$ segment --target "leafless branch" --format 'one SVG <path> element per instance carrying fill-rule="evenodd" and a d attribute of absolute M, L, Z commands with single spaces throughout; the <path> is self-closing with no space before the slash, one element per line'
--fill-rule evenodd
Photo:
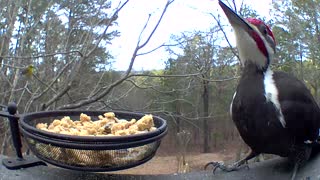
<path fill-rule="evenodd" d="M 236 0 L 232 0 L 233 6 L 236 13 L 237 11 L 237 7 L 235 1 Z"/>
<path fill-rule="evenodd" d="M 0 58 L 13 59 L 35 59 L 40 58 L 51 57 L 56 55 L 60 55 L 75 54 L 73 53 L 79 54 L 82 58 L 83 56 L 83 55 L 80 51 L 74 50 L 75 51 L 63 52 L 59 52 L 48 54 L 43 54 L 32 56 L 0 56 Z M 5 65 L 8 66 L 10 67 L 10 65 Z"/>
<path fill-rule="evenodd" d="M 177 99 L 173 99 L 166 101 L 159 101 L 154 103 L 157 104 L 168 104 L 179 101 L 186 103 L 192 106 L 193 107 L 197 106 L 190 101 L 182 98 L 175 98 Z"/>
<path fill-rule="evenodd" d="M 130 87 L 130 88 L 125 91 L 127 92 L 121 93 L 123 94 L 118 97 L 111 100 L 113 101 L 109 103 L 113 103 L 116 102 L 121 101 L 119 100 L 125 97 L 134 89 L 134 86 Z"/>
<path fill-rule="evenodd" d="M 145 77 L 160 78 L 178 78 L 189 77 L 196 76 L 204 80 L 211 82 L 222 82 L 227 81 L 234 80 L 239 78 L 239 76 L 232 77 L 223 79 L 207 79 L 200 76 L 198 76 L 204 73 L 202 72 L 198 73 L 190 74 L 172 75 L 156 75 L 140 74 L 133 74 L 128 76 L 128 77 L 141 76 Z"/>
<path fill-rule="evenodd" d="M 161 22 L 164 15 L 167 9 L 171 3 L 173 3 L 174 0 L 168 0 L 165 6 L 165 8 L 164 8 L 159 20 L 158 21 L 156 25 L 150 34 L 147 39 L 143 44 L 139 46 L 139 49 L 143 48 L 150 40 L 153 35 L 158 27 L 160 23 Z"/>
<path fill-rule="evenodd" d="M 197 123 L 191 120 L 188 120 L 190 119 L 186 116 L 185 116 L 174 114 L 171 112 L 163 111 L 155 112 L 157 111 L 152 111 L 152 113 L 162 113 L 166 115 L 166 116 L 170 116 L 174 118 L 175 120 L 175 118 L 179 118 L 191 125 L 195 127 L 199 130 L 201 131 L 202 129 Z"/>
<path fill-rule="evenodd" d="M 12 88 L 12 84 L 8 78 L 7 77 L 6 75 L 5 77 L 5 73 L 4 75 L 3 71 L 0 72 L 1 78 L 2 78 L 7 82 L 10 87 L 8 88 Z"/>
<path fill-rule="evenodd" d="M 166 11 L 169 6 L 174 0 L 168 0 L 157 23 L 150 34 L 149 35 L 146 41 L 141 45 L 140 46 L 140 42 L 138 42 L 136 47 L 131 58 L 131 60 L 128 68 L 126 72 L 123 77 L 109 85 L 109 86 L 103 89 L 101 93 L 96 95 L 97 96 L 87 98 L 87 99 L 79 101 L 79 102 L 72 104 L 65 105 L 57 108 L 60 109 L 71 109 L 80 107 L 86 105 L 96 102 L 104 97 L 109 93 L 111 92 L 113 88 L 114 88 L 131 76 L 128 75 L 130 75 L 134 62 L 139 50 L 145 46 L 149 41 L 153 35 L 160 23 Z"/>
<path fill-rule="evenodd" d="M 31 94 L 31 98 L 29 98 L 29 99 L 25 105 L 24 112 L 24 113 L 29 111 L 29 109 L 31 105 L 34 101 L 34 98 L 39 91 L 40 91 L 40 87 L 38 87 L 35 92 Z"/>
<path fill-rule="evenodd" d="M 57 94 L 51 99 L 46 103 L 44 105 L 43 103 L 41 109 L 44 110 L 48 108 L 51 104 L 55 102 L 65 94 L 71 89 L 71 83 L 69 83 L 64 89 Z"/>
<path fill-rule="evenodd" d="M 200 73 L 187 74 L 167 75 L 160 75 L 144 74 L 132 74 L 128 76 L 128 78 L 137 76 L 144 77 L 160 78 L 179 78 L 188 77 L 197 76 L 202 74 L 202 72 L 198 72 Z"/>
<path fill-rule="evenodd" d="M 71 61 L 64 66 L 56 76 L 51 82 L 52 83 L 48 84 L 46 89 L 41 92 L 43 93 L 41 93 L 37 96 L 34 97 L 35 101 L 36 100 L 43 96 L 48 90 L 52 88 L 53 84 L 56 83 L 56 82 L 60 77 L 65 70 L 66 70 L 69 65 L 73 63 L 73 60 Z M 46 104 L 48 103 L 43 103 Z"/>
<path fill-rule="evenodd" d="M 138 47 L 141 41 L 142 37 L 142 36 L 149 23 L 151 16 L 151 14 L 149 14 L 145 24 L 142 29 L 138 37 L 137 45 Z"/>
<path fill-rule="evenodd" d="M 82 62 L 86 60 L 97 48 L 107 32 L 109 27 L 111 26 L 112 21 L 109 21 L 104 30 L 95 44 L 94 47 L 89 50 L 88 53 L 87 53 L 80 58 L 75 65 L 72 72 L 70 73 L 69 77 L 69 81 L 65 88 L 55 96 L 46 103 L 42 105 L 42 109 L 46 109 L 53 103 L 59 99 L 70 90 L 73 83 L 75 79 L 76 75 L 80 69 Z M 120 1 L 118 8 L 115 11 L 111 17 L 111 19 L 115 19 L 119 12 L 129 1 L 130 0 L 126 0 L 122 5 Z M 86 102 L 86 100 L 83 100 L 79 102 Z M 82 104 L 78 106 L 78 107 L 82 106 Z M 83 103 L 86 104 L 91 104 L 89 103 Z M 97 100 L 96 98 L 95 102 Z M 64 105 L 67 106 L 69 105 Z"/>
<path fill-rule="evenodd" d="M 85 55 L 87 57 L 91 55 L 97 48 L 107 32 L 112 22 L 111 20 L 110 20 L 106 26 L 106 27 L 103 32 L 100 36 L 100 37 L 93 48 Z M 121 9 L 130 1 L 128 0 L 127 0 L 120 6 L 121 2 L 120 1 L 119 6 L 121 7 L 117 8 L 115 12 L 113 14 L 111 18 L 112 19 L 116 19 L 115 18 L 118 14 Z"/>
<path fill-rule="evenodd" d="M 7 91 L 5 91 L 1 93 L 0 94 L 1 95 L 3 95 L 9 93 L 23 91 L 24 89 L 24 87 L 16 89 L 11 89 Z"/>
<path fill-rule="evenodd" d="M 33 77 L 39 81 L 39 82 L 45 86 L 46 86 L 47 89 L 49 89 L 56 94 L 57 92 L 50 86 L 39 78 L 37 75 L 33 74 Z"/>
<path fill-rule="evenodd" d="M 159 93 L 164 94 L 171 94 L 175 92 L 179 92 L 188 91 L 190 89 L 191 85 L 192 79 L 189 80 L 188 86 L 182 89 L 173 89 L 168 91 L 164 91 L 160 90 L 154 86 L 141 86 L 137 84 L 132 80 L 130 79 L 125 80 L 129 82 L 132 84 L 137 88 L 142 89 L 151 89 Z"/>
<path fill-rule="evenodd" d="M 29 88 L 28 87 L 28 83 L 29 85 L 28 81 L 27 81 L 20 96 L 20 97 L 17 102 L 17 105 L 19 105 L 25 93 L 26 92 L 30 94 L 33 94 Z"/>
<path fill-rule="evenodd" d="M 159 19 L 157 23 L 150 34 L 149 35 L 146 41 L 141 45 L 140 46 L 140 41 L 139 39 L 137 45 L 132 56 L 129 66 L 126 72 L 126 75 L 124 76 L 128 76 L 131 72 L 134 62 L 139 50 L 145 46 L 150 40 L 153 35 L 157 29 L 160 23 L 161 22 L 164 15 L 167 10 L 167 9 L 169 6 L 174 0 L 168 0 L 165 6 Z M 144 27 L 142 31 L 146 28 Z M 146 23 L 145 27 L 147 25 Z M 140 37 L 138 38 L 140 39 Z"/>
<path fill-rule="evenodd" d="M 239 78 L 239 76 L 234 76 L 236 77 L 232 77 L 223 79 L 215 79 L 217 80 L 202 78 L 204 77 L 199 77 L 200 79 L 211 82 L 223 82 L 228 81 L 235 80 Z"/>
<path fill-rule="evenodd" d="M 103 73 L 100 77 L 99 81 L 97 82 L 95 86 L 91 92 L 88 97 L 89 97 L 89 98 L 94 96 L 101 91 L 99 89 L 98 91 L 99 85 L 103 79 L 105 72 L 103 72 Z M 95 49 L 98 47 L 98 43 L 100 43 L 103 37 L 103 35 L 105 35 L 108 29 L 111 24 L 112 21 L 109 21 L 107 26 L 104 31 L 102 36 L 100 38 L 97 44 L 96 45 L 88 54 L 91 54 L 94 50 Z M 115 18 L 118 14 L 121 9 L 127 4 L 129 0 L 126 1 L 126 2 L 121 5 L 121 1 L 119 4 L 117 10 L 113 15 L 111 19 Z M 141 34 L 140 35 L 141 37 Z"/>
<path fill-rule="evenodd" d="M 244 0 L 242 0 L 239 10 L 239 13 L 241 13 L 241 11 L 243 8 L 244 4 Z"/>
<path fill-rule="evenodd" d="M 137 54 L 137 56 L 145 55 L 153 52 L 163 47 L 173 47 L 181 44 L 180 41 L 179 43 L 173 44 L 163 44 L 149 51 Z"/>

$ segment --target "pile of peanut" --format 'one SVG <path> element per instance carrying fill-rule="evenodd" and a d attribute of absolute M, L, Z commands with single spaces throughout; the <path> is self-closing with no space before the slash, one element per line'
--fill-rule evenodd
<path fill-rule="evenodd" d="M 56 119 L 52 121 L 49 125 L 46 123 L 39 123 L 35 126 L 38 129 L 55 133 L 71 135 L 84 136 L 120 136 L 136 134 L 143 133 L 156 130 L 157 129 L 154 125 L 154 123 L 152 115 L 144 115 L 140 120 L 132 119 L 129 121 L 122 119 L 118 119 L 113 112 L 108 112 L 98 116 L 99 120 L 92 120 L 91 117 L 83 113 L 80 116 L 79 120 L 73 120 L 68 116 L 66 116 L 61 119 Z"/>

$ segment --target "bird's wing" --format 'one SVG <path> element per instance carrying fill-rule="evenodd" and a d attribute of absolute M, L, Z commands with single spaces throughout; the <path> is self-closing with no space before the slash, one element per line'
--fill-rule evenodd
<path fill-rule="evenodd" d="M 286 122 L 286 128 L 288 128 L 289 132 L 293 133 L 299 141 L 313 140 L 317 139 L 319 134 L 320 118 L 320 110 L 317 104 L 312 95 L 304 83 L 296 78 L 286 73 L 282 72 L 275 72 L 273 76 L 276 86 L 278 90 L 278 97 L 280 104 L 282 113 Z"/>

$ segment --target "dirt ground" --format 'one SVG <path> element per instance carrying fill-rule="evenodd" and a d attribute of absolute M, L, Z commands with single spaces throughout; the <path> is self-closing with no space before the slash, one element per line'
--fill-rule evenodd
<path fill-rule="evenodd" d="M 137 167 L 126 170 L 111 172 L 114 174 L 169 174 L 173 174 L 178 172 L 178 160 L 177 156 L 164 156 L 156 155 L 155 157 L 146 163 Z M 186 160 L 189 165 L 189 172 L 198 171 L 200 171 L 204 169 L 204 165 L 210 161 L 230 161 L 234 159 L 235 155 L 235 153 L 231 151 L 219 151 L 221 152 L 213 153 L 209 153 L 189 154 L 186 156 Z"/>
<path fill-rule="evenodd" d="M 153 174 L 151 175 L 158 174 L 170 174 L 179 173 L 179 164 L 178 157 L 176 153 L 170 152 L 168 155 L 168 149 L 174 149 L 166 146 L 161 146 L 158 150 L 156 155 L 149 161 L 139 166 L 125 170 L 110 172 L 113 174 L 129 174 L 144 175 Z M 223 161 L 227 163 L 235 162 L 236 158 L 236 154 L 239 152 L 239 148 L 243 150 L 243 143 L 240 141 L 235 141 L 227 144 L 222 147 L 222 145 L 219 151 L 217 148 L 216 151 L 211 153 L 199 153 L 200 150 L 190 149 L 185 158 L 186 162 L 187 162 L 189 167 L 187 172 L 192 172 L 204 170 L 204 166 L 209 162 L 214 161 Z"/>

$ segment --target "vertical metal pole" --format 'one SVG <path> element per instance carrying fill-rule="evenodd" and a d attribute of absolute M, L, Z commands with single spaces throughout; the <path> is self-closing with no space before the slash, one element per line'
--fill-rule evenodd
<path fill-rule="evenodd" d="M 15 116 L 17 109 L 17 107 L 15 103 L 9 103 L 7 109 L 10 115 L 13 115 L 8 117 L 10 124 L 10 129 L 11 131 L 13 144 L 15 148 L 16 154 L 18 158 L 23 159 L 22 152 L 22 145 L 21 138 L 20 134 L 19 123 L 18 124 L 19 117 Z"/>

